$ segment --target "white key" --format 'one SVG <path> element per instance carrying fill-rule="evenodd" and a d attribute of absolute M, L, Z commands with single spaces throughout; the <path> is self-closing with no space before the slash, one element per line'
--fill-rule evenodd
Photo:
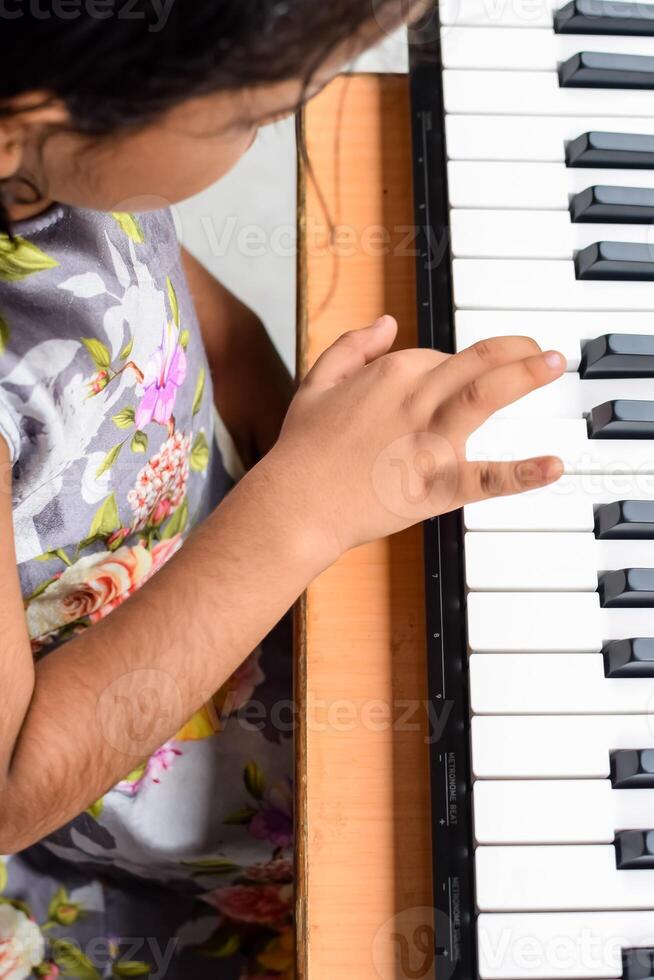
<path fill-rule="evenodd" d="M 566 472 L 576 474 L 654 473 L 654 447 L 651 440 L 590 440 L 585 420 L 546 419 L 530 418 L 524 419 L 492 418 L 469 437 L 467 447 L 467 458 L 471 461 L 509 461 L 544 455 L 555 455 L 563 460 Z"/>
<path fill-rule="evenodd" d="M 654 310 L 654 283 L 643 281 L 585 281 L 576 279 L 574 262 L 562 260 L 456 259 L 452 262 L 455 302 L 458 308 L 483 310 L 512 308 L 517 309 L 622 311 Z"/>
<path fill-rule="evenodd" d="M 571 196 L 594 185 L 603 185 L 654 188 L 654 170 L 632 170 L 581 168 L 569 168 L 559 163 L 548 163 L 453 161 L 448 166 L 450 204 L 454 208 L 525 210 L 567 210 Z"/>
<path fill-rule="evenodd" d="M 445 0 L 439 7 L 439 18 L 442 26 L 454 26 L 475 25 L 480 26 L 551 27 L 553 22 L 553 11 L 563 6 L 566 0 L 491 0 Z"/>
<path fill-rule="evenodd" d="M 473 793 L 475 838 L 479 844 L 494 844 L 601 843 L 612 844 L 617 830 L 641 829 L 650 825 L 653 815 L 654 792 L 648 789 L 630 790 L 614 789 L 609 780 L 518 780 L 484 781 L 476 781 Z"/>
<path fill-rule="evenodd" d="M 577 251 L 593 243 L 604 240 L 646 244 L 650 246 L 654 258 L 654 226 L 643 224 L 614 224 L 572 223 L 569 211 L 529 211 L 456 209 L 449 213 L 453 255 L 458 258 L 525 258 L 572 259 Z"/>
<path fill-rule="evenodd" d="M 469 647 L 473 653 L 531 653 L 564 652 L 599 653 L 605 641 L 635 637 L 654 637 L 654 608 L 626 608 L 604 609 L 600 607 L 598 594 L 589 592 L 531 592 L 479 592 L 469 594 L 467 603 Z"/>
<path fill-rule="evenodd" d="M 560 87 L 556 71 L 466 71 L 444 70 L 443 78 L 445 113 L 553 116 L 561 115 L 576 116 L 621 116 L 625 118 L 654 114 L 654 90 L 634 90 Z"/>
<path fill-rule="evenodd" d="M 482 70 L 543 71 L 556 71 L 560 63 L 580 52 L 595 52 L 646 56 L 654 54 L 654 38 L 624 36 L 555 34 L 552 28 L 526 31 L 519 28 L 489 28 L 447 27 L 442 30 L 441 40 L 444 69 Z"/>
<path fill-rule="evenodd" d="M 654 119 L 647 117 L 631 118 L 627 119 L 615 116 L 584 117 L 556 116 L 551 117 L 494 115 L 450 115 L 445 120 L 448 157 L 452 160 L 499 160 L 564 162 L 565 158 L 565 144 L 590 131 L 597 131 L 654 135 Z"/>
<path fill-rule="evenodd" d="M 478 920 L 479 969 L 482 980 L 598 980 L 622 977 L 622 949 L 648 948 L 654 946 L 654 923 L 651 911 L 626 912 L 613 910 L 609 912 L 585 912 L 482 914 Z"/>
<path fill-rule="evenodd" d="M 653 335 L 654 331 L 654 318 L 651 313 L 635 312 L 612 313 L 579 311 L 516 311 L 504 310 L 460 310 L 456 312 L 455 321 L 456 343 L 457 350 L 462 350 L 479 341 L 498 336 L 529 336 L 535 339 L 543 350 L 556 349 L 567 358 L 569 371 L 577 371 L 580 363 L 582 342 L 610 333 L 627 333 Z"/>
<path fill-rule="evenodd" d="M 470 689 L 474 714 L 492 714 L 499 715 L 616 713 L 621 714 L 654 712 L 654 678 L 606 678 L 602 654 L 545 653 L 547 654 L 471 654 L 470 659 Z M 654 818 L 654 792 L 650 796 L 652 820 Z"/>
<path fill-rule="evenodd" d="M 593 476 L 578 476 L 566 475 L 553 485 L 516 496 L 491 499 L 467 506 L 464 511 L 465 525 L 468 531 L 547 531 L 594 532 L 594 505 L 623 500 L 654 500 L 654 475 L 618 474 L 606 474 Z"/>
<path fill-rule="evenodd" d="M 477 716 L 472 719 L 472 765 L 475 777 L 479 779 L 606 779 L 610 776 L 610 752 L 619 749 L 654 749 L 654 718 L 650 715 L 608 715 L 518 716 Z"/>
<path fill-rule="evenodd" d="M 593 408 L 605 402 L 621 398 L 648 401 L 654 399 L 654 384 L 651 378 L 582 380 L 576 374 L 566 373 L 548 386 L 534 391 L 497 412 L 493 418 L 524 419 L 532 418 L 541 419 L 551 418 L 570 419 L 581 419 Z"/>
<path fill-rule="evenodd" d="M 465 536 L 465 558 L 467 587 L 475 591 L 565 591 L 570 590 L 595 591 L 598 586 L 598 576 L 601 572 L 626 568 L 654 568 L 654 542 L 647 540 L 596 540 L 594 533 L 490 532 L 468 532 Z"/>
<path fill-rule="evenodd" d="M 481 911 L 630 910 L 654 909 L 654 870 L 623 871 L 617 869 L 615 848 L 611 845 L 519 846 L 479 846 L 475 853 L 477 903 Z"/>

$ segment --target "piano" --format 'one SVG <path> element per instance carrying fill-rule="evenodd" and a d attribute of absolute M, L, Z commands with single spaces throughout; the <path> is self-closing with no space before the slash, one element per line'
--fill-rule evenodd
<path fill-rule="evenodd" d="M 430 693 L 433 708 L 431 767 L 433 810 L 436 973 L 439 980 L 563 980 L 567 978 L 654 979 L 654 3 L 643 0 L 445 0 L 430 11 L 411 39 L 411 75 L 421 344 L 452 352 L 498 334 L 526 334 L 567 356 L 566 376 L 494 416 L 468 442 L 470 459 L 510 459 L 554 452 L 565 460 L 566 474 L 557 485 L 518 497 L 485 502 L 428 523 L 425 531 Z"/>

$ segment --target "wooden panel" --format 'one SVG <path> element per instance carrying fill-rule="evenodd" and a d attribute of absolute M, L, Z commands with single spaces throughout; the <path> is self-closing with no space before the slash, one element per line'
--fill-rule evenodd
<path fill-rule="evenodd" d="M 432 976 L 432 957 L 419 948 L 430 925 L 431 867 L 429 814 L 426 669 L 421 530 L 415 530 L 352 552 L 311 586 L 299 611 L 297 687 L 303 721 L 298 743 L 299 899 L 299 975 L 307 980 L 328 980 L 344 976 L 364 980 L 399 980 Z M 416 345 L 415 264 L 411 240 L 412 190 L 408 87 L 406 77 L 354 76 L 338 79 L 305 110 L 304 129 L 310 167 L 301 166 L 300 370 L 303 374 L 321 352 L 343 331 L 367 324 L 383 313 L 393 313 L 400 322 L 399 346 Z"/>

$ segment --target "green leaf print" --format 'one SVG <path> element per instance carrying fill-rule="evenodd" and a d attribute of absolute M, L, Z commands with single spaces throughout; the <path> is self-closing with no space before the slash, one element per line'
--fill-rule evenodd
<path fill-rule="evenodd" d="M 12 242 L 6 235 L 0 235 L 0 281 L 9 282 L 17 282 L 35 273 L 57 267 L 59 263 L 47 255 L 35 245 L 20 237 L 15 237 Z"/>
<path fill-rule="evenodd" d="M 248 791 L 254 798 L 258 800 L 262 799 L 265 788 L 265 777 L 262 770 L 256 762 L 252 761 L 246 765 L 244 772 L 244 779 L 245 785 Z"/>
<path fill-rule="evenodd" d="M 239 952 L 241 945 L 241 940 L 239 934 L 233 931 L 233 927 L 228 926 L 224 926 L 215 931 L 208 941 L 193 948 L 201 955 L 211 958 L 227 958 L 233 956 Z"/>
<path fill-rule="evenodd" d="M 178 534 L 183 533 L 187 526 L 189 514 L 188 502 L 186 497 L 180 506 L 168 522 L 162 532 L 160 536 L 162 540 L 168 540 Z"/>
<path fill-rule="evenodd" d="M 240 865 L 226 859 L 214 858 L 188 862 L 181 862 L 187 867 L 193 869 L 193 877 L 208 876 L 216 876 L 233 874 L 242 870 Z"/>
<path fill-rule="evenodd" d="M 0 861 L 0 892 L 3 892 L 7 886 L 8 878 L 7 866 L 5 861 Z"/>
<path fill-rule="evenodd" d="M 196 472 L 204 472 L 207 468 L 209 460 L 209 447 L 204 433 L 202 430 L 195 439 L 192 446 L 190 460 L 190 468 Z"/>
<path fill-rule="evenodd" d="M 64 976 L 79 978 L 79 980 L 100 980 L 100 974 L 89 959 L 76 944 L 64 939 L 56 939 L 53 944 L 52 951 L 53 959 Z"/>
<path fill-rule="evenodd" d="M 142 244 L 146 241 L 143 232 L 135 216 L 129 213 L 119 212 L 112 212 L 111 216 L 116 220 L 124 234 L 137 244 Z"/>
<path fill-rule="evenodd" d="M 180 310 L 177 295 L 170 277 L 166 277 L 168 297 L 174 322 L 178 328 L 180 325 Z"/>
<path fill-rule="evenodd" d="M 94 516 L 90 529 L 89 538 L 103 537 L 111 535 L 115 531 L 119 529 L 121 525 L 117 502 L 113 492 L 102 504 Z"/>
<path fill-rule="evenodd" d="M 134 340 L 133 336 L 120 352 L 119 357 L 122 360 L 126 360 L 130 355 L 132 351 Z"/>
<path fill-rule="evenodd" d="M 147 976 L 151 973 L 151 966 L 145 962 L 137 961 L 123 961 L 112 964 L 112 973 L 115 977 L 124 978 Z"/>
<path fill-rule="evenodd" d="M 66 890 L 62 887 L 59 887 L 55 892 L 48 906 L 48 917 L 51 919 L 55 918 L 58 909 L 61 904 L 67 903 L 68 899 Z"/>
<path fill-rule="evenodd" d="M 48 587 L 56 581 L 57 581 L 59 576 L 54 576 L 47 580 L 42 583 L 29 595 L 25 601 L 29 602 L 37 598 L 46 591 Z"/>
<path fill-rule="evenodd" d="M 128 429 L 134 424 L 135 418 L 135 409 L 132 407 L 125 407 L 118 413 L 112 416 L 112 420 L 119 429 Z"/>
<path fill-rule="evenodd" d="M 104 806 L 104 798 L 101 798 L 87 808 L 87 812 L 93 819 L 98 820 L 102 813 Z"/>
<path fill-rule="evenodd" d="M 117 460 L 124 445 L 126 440 L 116 445 L 108 452 L 103 461 L 96 471 L 95 475 L 97 480 L 99 478 L 112 467 Z"/>
<path fill-rule="evenodd" d="M 184 350 L 187 350 L 190 338 L 190 332 L 186 329 L 181 332 L 179 339 L 179 343 Z"/>
<path fill-rule="evenodd" d="M 83 343 L 87 349 L 96 367 L 100 370 L 105 370 L 109 368 L 111 363 L 111 357 L 109 349 L 100 341 L 94 338 L 81 338 Z"/>
<path fill-rule="evenodd" d="M 136 453 L 146 453 L 148 446 L 148 438 L 147 434 L 140 430 L 137 430 L 131 441 L 131 450 Z"/>
<path fill-rule="evenodd" d="M 199 412 L 204 392 L 205 384 L 205 369 L 201 368 L 198 375 L 192 409 L 192 414 L 195 415 Z"/>
<path fill-rule="evenodd" d="M 10 338 L 10 330 L 8 322 L 4 316 L 0 312 L 0 354 L 3 354 L 6 348 Z"/>
<path fill-rule="evenodd" d="M 237 811 L 236 811 L 223 820 L 224 825 L 244 825 L 249 824 L 258 811 L 250 807 L 246 807 Z"/>

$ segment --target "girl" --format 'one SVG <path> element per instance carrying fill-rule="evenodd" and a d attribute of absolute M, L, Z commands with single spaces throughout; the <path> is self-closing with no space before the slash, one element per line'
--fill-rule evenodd
<path fill-rule="evenodd" d="M 538 487 L 559 478 L 561 463 L 548 457 L 516 464 L 467 464 L 464 451 L 467 435 L 497 409 L 561 375 L 565 362 L 523 338 L 499 338 L 451 358 L 428 350 L 389 354 L 397 326 L 390 317 L 344 337 L 321 358 L 289 406 L 292 388 L 257 320 L 177 246 L 169 213 L 164 207 L 200 190 L 226 173 L 250 146 L 260 124 L 286 115 L 326 84 L 349 58 L 380 38 L 380 23 L 400 23 L 402 0 L 175 0 L 3 0 L 0 69 L 0 340 L 0 460 L 4 477 L 0 503 L 0 609 L 3 699 L 0 720 L 0 853 L 11 855 L 0 866 L 0 977 L 108 976 L 289 978 L 293 976 L 291 658 L 287 632 L 275 625 L 313 577 L 350 548 L 476 499 Z M 213 401 L 250 471 L 235 488 Z"/>

